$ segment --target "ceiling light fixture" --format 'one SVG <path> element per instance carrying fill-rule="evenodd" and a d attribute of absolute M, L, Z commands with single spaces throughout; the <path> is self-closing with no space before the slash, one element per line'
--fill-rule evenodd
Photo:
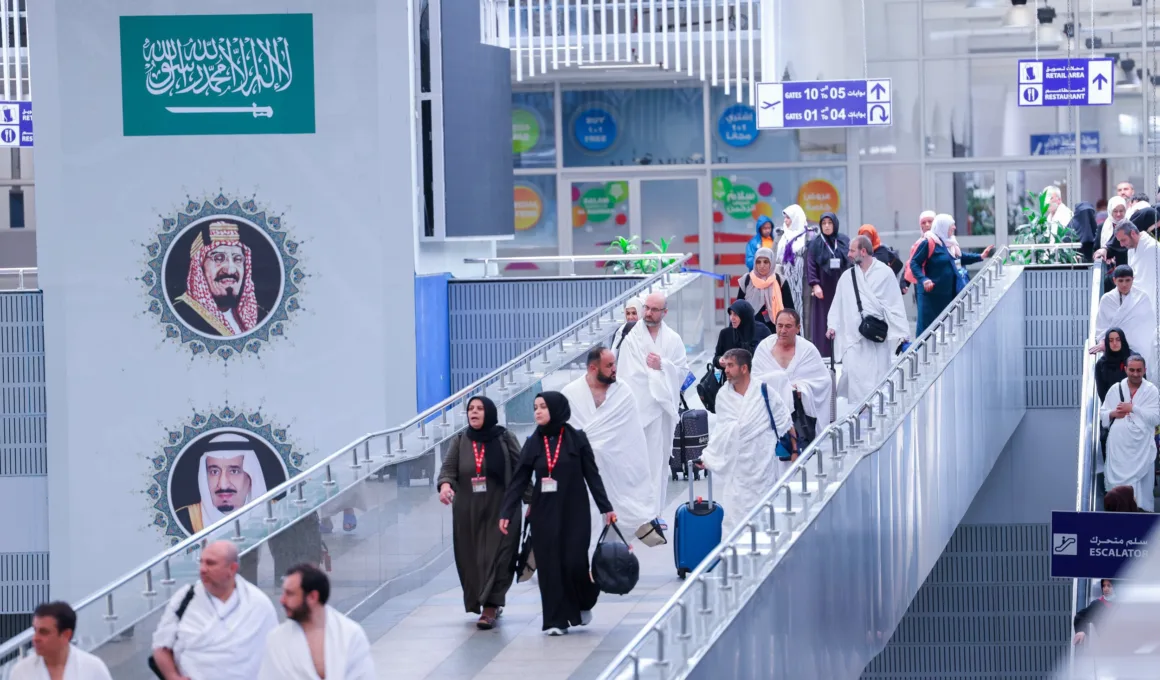
<path fill-rule="evenodd" d="M 1031 28 L 1035 23 L 1034 17 L 1032 11 L 1027 6 L 1027 0 L 1011 0 L 1012 7 L 1008 9 L 1003 18 L 1003 26 L 1010 28 Z"/>

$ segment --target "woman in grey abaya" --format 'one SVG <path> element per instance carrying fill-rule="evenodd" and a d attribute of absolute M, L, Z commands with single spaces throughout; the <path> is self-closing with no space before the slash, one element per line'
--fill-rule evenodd
<path fill-rule="evenodd" d="M 453 547 L 456 565 L 463 592 L 465 611 L 481 615 L 476 626 L 485 630 L 494 628 L 514 575 L 512 565 L 519 542 L 519 518 L 516 519 L 516 531 L 505 536 L 495 531 L 506 492 L 510 486 L 519 461 L 519 443 L 514 434 L 498 424 L 497 408 L 489 398 L 478 396 L 470 399 L 467 406 L 468 428 L 453 439 L 439 475 L 438 486 L 441 502 L 452 505 Z"/>
<path fill-rule="evenodd" d="M 512 521 L 517 522 L 520 498 L 532 482 L 533 471 L 536 478 L 530 513 L 532 551 L 534 555 L 543 612 L 543 630 L 553 636 L 566 634 L 570 627 L 589 623 L 599 592 L 590 575 L 588 551 L 591 535 L 589 491 L 607 524 L 616 520 L 587 437 L 567 423 L 571 414 L 568 399 L 558 392 L 545 392 L 536 396 L 533 411 L 538 428 L 522 447 L 519 467 L 507 492 L 499 522 L 500 531 L 509 536 L 514 535 Z"/>

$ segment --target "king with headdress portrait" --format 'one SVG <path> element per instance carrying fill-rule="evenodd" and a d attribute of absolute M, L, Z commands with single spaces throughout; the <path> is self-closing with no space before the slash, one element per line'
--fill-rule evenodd
<path fill-rule="evenodd" d="M 252 256 L 250 248 L 241 241 L 238 226 L 230 221 L 216 221 L 210 223 L 194 236 L 190 249 L 190 259 L 185 292 L 173 298 L 174 309 L 192 328 L 206 335 L 231 336 L 247 333 L 259 323 L 259 306 L 255 295 L 252 274 Z"/>

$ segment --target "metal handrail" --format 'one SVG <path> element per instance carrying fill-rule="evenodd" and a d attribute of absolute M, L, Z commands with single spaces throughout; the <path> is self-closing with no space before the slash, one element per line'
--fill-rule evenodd
<path fill-rule="evenodd" d="M 484 268 L 484 277 L 492 276 L 490 272 L 490 265 L 496 265 L 494 276 L 500 276 L 500 269 L 499 265 L 515 263 L 557 263 L 570 265 L 568 274 L 574 275 L 576 263 L 591 262 L 595 263 L 645 261 L 657 261 L 658 265 L 675 260 L 686 261 L 691 258 L 693 254 L 679 253 L 652 253 L 592 255 L 565 255 L 545 256 L 464 258 L 463 263 L 468 264 L 482 264 Z M 624 274 L 633 275 L 633 271 Z"/>
<path fill-rule="evenodd" d="M 210 536 L 236 522 L 263 504 L 272 508 L 276 499 L 305 485 L 304 480 L 326 470 L 328 479 L 331 466 L 348 463 L 352 456 L 359 461 L 359 448 L 365 444 L 366 461 L 377 466 L 400 463 L 424 455 L 441 443 L 442 439 L 432 438 L 412 457 L 401 457 L 391 454 L 390 437 L 397 434 L 401 452 L 406 432 L 415 429 L 426 439 L 427 424 L 433 419 L 461 409 L 463 402 L 496 382 L 503 390 L 507 379 L 518 369 L 540 357 L 547 361 L 548 354 L 572 336 L 577 337 L 586 328 L 599 330 L 605 317 L 612 321 L 628 299 L 662 285 L 668 285 L 673 274 L 679 272 L 691 255 L 682 255 L 676 262 L 649 276 L 564 329 L 439 403 L 427 409 L 400 425 L 361 436 L 339 450 L 183 541 L 165 550 L 79 602 L 74 608 L 78 611 L 112 597 L 112 593 L 129 582 L 144 575 L 150 583 L 152 571 L 160 567 L 168 568 L 169 560 L 184 553 L 203 547 Z M 0 644 L 0 659 L 22 650 L 31 642 L 32 630 L 28 629 Z M 370 439 L 387 437 L 387 456 L 371 462 L 369 447 Z M 372 473 L 368 465 L 367 476 Z"/>
<path fill-rule="evenodd" d="M 863 414 L 869 414 L 867 429 L 874 428 L 874 418 L 885 418 L 887 405 L 897 404 L 897 394 L 909 382 L 916 386 L 921 379 L 917 366 L 931 364 L 931 355 L 939 354 L 938 346 L 947 344 L 947 336 L 967 325 L 966 313 L 981 311 L 983 296 L 988 295 L 1003 278 L 1005 261 L 1011 252 L 1020 250 L 1075 249 L 1079 244 L 1052 244 L 1048 246 L 1037 245 L 1001 247 L 933 322 L 892 365 L 886 376 L 858 406 L 823 430 L 765 495 L 737 524 L 733 531 L 719 543 L 687 578 L 678 590 L 604 670 L 598 680 L 612 680 L 631 668 L 634 679 L 639 680 L 641 658 L 638 652 L 652 635 L 661 634 L 663 623 L 679 608 L 685 617 L 689 614 L 681 599 L 695 587 L 708 589 L 708 571 L 720 562 L 728 579 L 730 553 L 736 557 L 738 544 L 747 533 L 755 545 L 759 516 L 767 512 L 773 517 L 778 496 L 784 495 L 787 510 L 792 512 L 793 492 L 791 485 L 800 479 L 801 491 L 807 491 L 808 464 L 816 458 L 818 473 L 822 472 L 821 445 L 828 440 L 835 457 L 846 454 L 864 442 L 862 428 Z M 672 664 L 668 659 L 656 659 L 663 668 Z M 845 435 L 847 430 L 850 434 L 848 448 Z M 895 375 L 901 376 L 898 384 Z M 682 618 L 682 630 L 686 623 Z"/>
<path fill-rule="evenodd" d="M 1085 344 L 1080 396 L 1080 415 L 1077 460 L 1077 477 L 1076 512 L 1090 512 L 1096 507 L 1095 463 L 1099 454 L 1100 403 L 1097 397 L 1095 382 L 1095 367 L 1097 356 L 1087 351 L 1096 345 L 1095 333 L 1098 309 L 1103 287 L 1103 267 L 1095 265 L 1092 272 L 1089 327 Z M 1090 602 L 1090 579 L 1072 579 L 1073 595 L 1071 599 L 1071 621 L 1075 620 L 1076 613 Z M 1075 645 L 1069 645 L 1069 664 L 1075 664 Z"/>
<path fill-rule="evenodd" d="M 27 288 L 25 285 L 25 277 L 38 275 L 38 267 L 22 267 L 20 268 L 0 268 L 0 277 L 11 276 L 15 275 L 18 280 L 16 289 L 6 289 L 0 288 L 0 290 L 17 291 L 23 291 L 38 290 L 35 288 Z"/>

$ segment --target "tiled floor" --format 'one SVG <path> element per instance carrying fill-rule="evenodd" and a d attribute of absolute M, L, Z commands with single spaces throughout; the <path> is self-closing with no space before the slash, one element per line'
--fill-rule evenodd
<path fill-rule="evenodd" d="M 490 678 L 518 678 L 520 673 L 534 673 L 537 678 L 595 678 L 681 585 L 676 575 L 671 544 L 650 548 L 637 544 L 634 549 L 641 563 L 641 578 L 635 590 L 627 596 L 602 595 L 590 626 L 574 629 L 565 637 L 549 638 L 541 632 L 539 593 L 534 581 L 514 585 L 508 596 L 508 605 L 496 631 L 478 631 L 474 625 L 476 617 L 463 611 L 462 596 L 453 566 L 423 587 L 391 600 L 361 622 L 371 640 L 378 670 L 390 669 L 389 677 L 400 680 Z M 687 495 L 686 482 L 671 482 L 668 495 L 670 526 L 676 509 Z M 697 494 L 706 494 L 703 482 L 697 484 Z"/>

